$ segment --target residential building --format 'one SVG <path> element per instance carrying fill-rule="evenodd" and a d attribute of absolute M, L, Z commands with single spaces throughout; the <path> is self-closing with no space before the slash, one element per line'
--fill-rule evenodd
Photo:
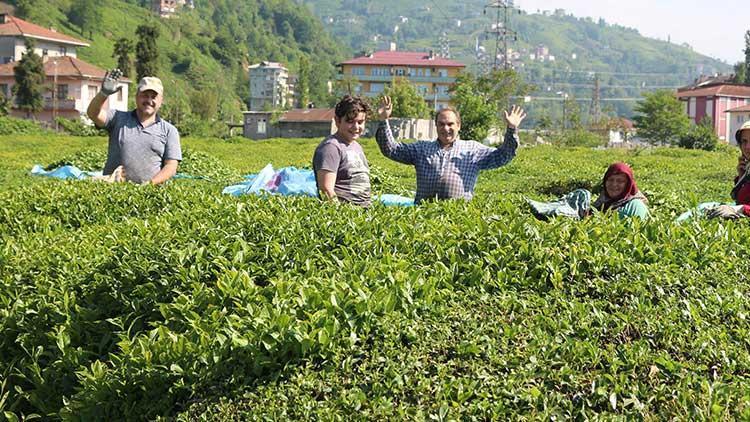
<path fill-rule="evenodd" d="M 337 131 L 334 117 L 335 109 L 320 109 L 308 108 L 306 109 L 293 109 L 285 112 L 279 116 L 277 120 L 273 120 L 274 111 L 244 111 L 243 136 L 256 140 L 272 138 L 313 138 L 322 139 Z M 432 119 L 389 119 L 396 139 L 435 139 L 437 135 L 436 125 Z M 378 125 L 378 121 L 367 121 L 365 136 L 374 136 Z"/>
<path fill-rule="evenodd" d="M 180 7 L 185 7 L 194 8 L 194 0 L 152 0 L 151 4 L 152 8 L 152 11 L 158 15 L 162 18 L 169 18 L 174 16 L 178 11 Z"/>
<path fill-rule="evenodd" d="M 364 55 L 341 63 L 338 79 L 353 82 L 352 89 L 353 93 L 371 98 L 379 96 L 394 78 L 404 78 L 413 83 L 430 107 L 436 111 L 452 104 L 451 99 L 448 91 L 455 82 L 456 77 L 466 66 L 462 63 L 440 57 L 432 53 L 395 51 L 380 51 Z"/>
<path fill-rule="evenodd" d="M 64 56 L 77 57 L 76 49 L 80 47 L 89 47 L 88 43 L 60 33 L 53 29 L 44 28 L 8 14 L 0 14 L 0 64 L 7 63 L 20 60 L 26 49 L 26 38 L 34 39 L 36 54 L 42 57 L 47 56 L 51 57 Z"/>
<path fill-rule="evenodd" d="M 35 53 L 42 56 L 47 88 L 44 94 L 44 110 L 34 116 L 37 120 L 51 122 L 58 116 L 75 119 L 84 115 L 90 101 L 98 92 L 106 71 L 81 60 L 76 57 L 76 48 L 89 46 L 85 42 L 30 23 L 9 15 L 0 14 L 0 55 L 3 59 L 0 65 L 0 93 L 7 98 L 12 97 L 12 89 L 15 84 L 14 69 L 26 50 L 24 38 L 33 38 L 37 43 Z M 126 111 L 128 103 L 128 79 L 122 79 L 120 85 L 122 90 L 110 98 L 104 107 Z M 10 114 L 16 117 L 26 117 L 25 113 L 12 104 Z"/>
<path fill-rule="evenodd" d="M 276 121 L 272 121 L 273 111 L 244 111 L 244 123 L 243 136 L 253 139 L 282 138 L 318 138 L 322 139 L 336 131 L 334 119 L 334 109 L 293 109 L 282 114 Z"/>
<path fill-rule="evenodd" d="M 284 108 L 293 105 L 294 94 L 292 86 L 290 86 L 290 79 L 288 70 L 280 63 L 264 61 L 260 63 L 249 66 L 250 100 L 248 106 L 250 111 L 259 111 Z"/>
<path fill-rule="evenodd" d="M 750 104 L 750 86 L 709 80 L 705 82 L 694 84 L 690 86 L 678 89 L 677 98 L 685 103 L 685 111 L 693 123 L 698 124 L 705 118 L 711 118 L 715 131 L 721 141 L 731 142 L 734 134 L 730 134 L 728 118 L 726 111 Z"/>
<path fill-rule="evenodd" d="M 727 129 L 728 143 L 732 145 L 736 145 L 735 133 L 744 123 L 750 121 L 750 105 L 744 105 L 744 106 L 733 108 L 726 111 L 727 117 Z"/>

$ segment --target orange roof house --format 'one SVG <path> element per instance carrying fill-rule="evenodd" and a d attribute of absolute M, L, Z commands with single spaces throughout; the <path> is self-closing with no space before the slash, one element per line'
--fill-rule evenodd
<path fill-rule="evenodd" d="M 431 52 L 383 51 L 379 51 L 357 57 L 339 64 L 340 69 L 339 80 L 354 80 L 354 85 L 352 89 L 354 94 L 372 98 L 379 96 L 394 78 L 403 78 L 414 84 L 430 108 L 438 110 L 451 105 L 449 90 L 455 82 L 457 76 L 466 66 L 462 63 L 441 57 Z"/>
<path fill-rule="evenodd" d="M 0 94 L 8 98 L 12 97 L 12 89 L 15 82 L 14 69 L 26 49 L 26 38 L 35 40 L 34 52 L 42 57 L 48 90 L 44 94 L 44 110 L 33 117 L 43 121 L 52 122 L 58 116 L 75 119 L 84 115 L 90 101 L 98 92 L 105 73 L 105 70 L 77 58 L 76 49 L 80 47 L 88 47 L 89 43 L 25 21 L 19 18 L 5 14 L 0 14 Z M 123 80 L 121 86 L 123 90 L 109 98 L 107 107 L 126 111 L 128 102 L 128 80 Z M 11 115 L 18 117 L 26 117 L 25 112 L 12 107 Z"/>

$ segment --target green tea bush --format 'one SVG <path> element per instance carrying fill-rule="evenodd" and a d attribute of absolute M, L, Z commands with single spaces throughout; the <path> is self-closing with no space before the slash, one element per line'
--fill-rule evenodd
<path fill-rule="evenodd" d="M 99 129 L 92 125 L 88 125 L 84 123 L 79 119 L 69 119 L 61 117 L 57 117 L 55 121 L 65 132 L 73 136 L 106 136 L 107 132 L 103 129 Z"/>
<path fill-rule="evenodd" d="M 0 410 L 6 419 L 122 420 L 141 419 L 214 420 L 339 420 L 343 419 L 438 420 L 573 419 L 750 419 L 750 362 L 748 305 L 750 262 L 742 255 L 750 246 L 746 222 L 695 221 L 679 226 L 671 219 L 697 198 L 709 200 L 727 196 L 737 153 L 659 149 L 637 152 L 537 147 L 522 150 L 510 165 L 482 173 L 475 200 L 432 203 L 413 208 L 393 208 L 376 205 L 367 210 L 305 198 L 221 196 L 217 184 L 176 181 L 164 187 L 30 179 L 25 185 L 0 189 L 0 395 Z M 524 196 L 551 198 L 571 187 L 596 187 L 608 164 L 621 160 L 632 164 L 639 184 L 651 200 L 653 220 L 624 220 L 602 213 L 584 221 L 555 220 L 545 223 L 535 220 L 525 206 Z M 297 159 L 296 150 L 311 153 L 317 142 L 267 155 L 268 143 L 231 145 L 223 159 L 240 154 L 280 166 Z M 396 186 L 412 176 L 367 150 L 376 171 Z M 217 167 L 220 146 L 209 155 L 185 153 Z M 17 148 L 16 144 L 0 143 L 0 152 Z"/>
<path fill-rule="evenodd" d="M 180 173 L 207 178 L 214 181 L 224 182 L 235 181 L 241 177 L 240 173 L 209 154 L 189 148 L 183 148 L 183 159 L 179 166 L 178 171 Z M 99 171 L 103 169 L 107 156 L 107 152 L 105 148 L 99 148 L 95 149 L 87 149 L 64 157 L 47 165 L 45 170 L 51 170 L 66 165 L 72 165 L 87 171 Z"/>
<path fill-rule="evenodd" d="M 21 119 L 5 116 L 0 116 L 0 135 L 34 135 L 47 133 L 37 122 L 31 120 Z"/>

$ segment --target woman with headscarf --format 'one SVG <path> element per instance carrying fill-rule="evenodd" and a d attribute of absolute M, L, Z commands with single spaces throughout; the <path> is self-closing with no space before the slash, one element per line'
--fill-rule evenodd
<path fill-rule="evenodd" d="M 603 212 L 610 211 L 617 211 L 620 217 L 633 217 L 648 218 L 647 198 L 640 191 L 635 182 L 632 169 L 626 163 L 618 162 L 609 166 L 603 178 L 603 191 L 599 198 L 593 203 L 593 208 Z"/>
<path fill-rule="evenodd" d="M 738 160 L 737 171 L 737 175 L 734 180 L 735 184 L 730 195 L 737 205 L 720 205 L 708 210 L 707 216 L 711 218 L 718 218 L 733 219 L 742 218 L 750 216 L 750 165 L 747 164 L 750 160 L 750 121 L 744 123 L 736 133 L 735 137 L 741 153 Z"/>
<path fill-rule="evenodd" d="M 603 212 L 616 211 L 621 218 L 630 217 L 638 217 L 644 219 L 649 216 L 647 205 L 648 201 L 638 188 L 635 181 L 632 169 L 625 163 L 620 162 L 610 165 L 605 174 L 602 181 L 603 191 L 596 201 L 590 206 L 591 194 L 588 190 L 580 189 L 574 191 L 553 202 L 540 202 L 527 199 L 534 215 L 538 218 L 545 220 L 551 217 L 564 216 L 579 219 L 591 214 L 592 209 Z"/>

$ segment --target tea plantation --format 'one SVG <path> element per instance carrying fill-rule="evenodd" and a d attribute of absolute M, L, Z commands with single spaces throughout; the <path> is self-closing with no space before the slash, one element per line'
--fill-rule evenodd
<path fill-rule="evenodd" d="M 627 418 L 640 419 L 750 419 L 750 232 L 747 222 L 694 221 L 680 226 L 672 223 L 674 217 L 699 201 L 727 201 L 738 152 L 728 149 L 712 153 L 670 149 L 626 151 L 524 147 L 509 166 L 482 173 L 474 201 L 436 203 L 414 208 L 374 207 L 368 210 L 325 204 L 311 198 L 221 196 L 221 187 L 265 166 L 307 165 L 318 140 L 182 140 L 189 153 L 182 169 L 211 180 L 176 180 L 164 187 L 47 180 L 27 175 L 32 165 L 98 160 L 106 145 L 104 138 L 0 137 L 0 414 L 7 419 L 122 420 L 455 420 Z M 523 198 L 549 199 L 580 186 L 598 190 L 606 166 L 617 159 L 632 164 L 639 186 L 650 197 L 653 219 L 642 223 L 600 214 L 585 221 L 535 221 Z M 414 189 L 414 169 L 384 159 L 371 139 L 363 142 L 377 179 L 376 189 L 389 192 Z"/>

